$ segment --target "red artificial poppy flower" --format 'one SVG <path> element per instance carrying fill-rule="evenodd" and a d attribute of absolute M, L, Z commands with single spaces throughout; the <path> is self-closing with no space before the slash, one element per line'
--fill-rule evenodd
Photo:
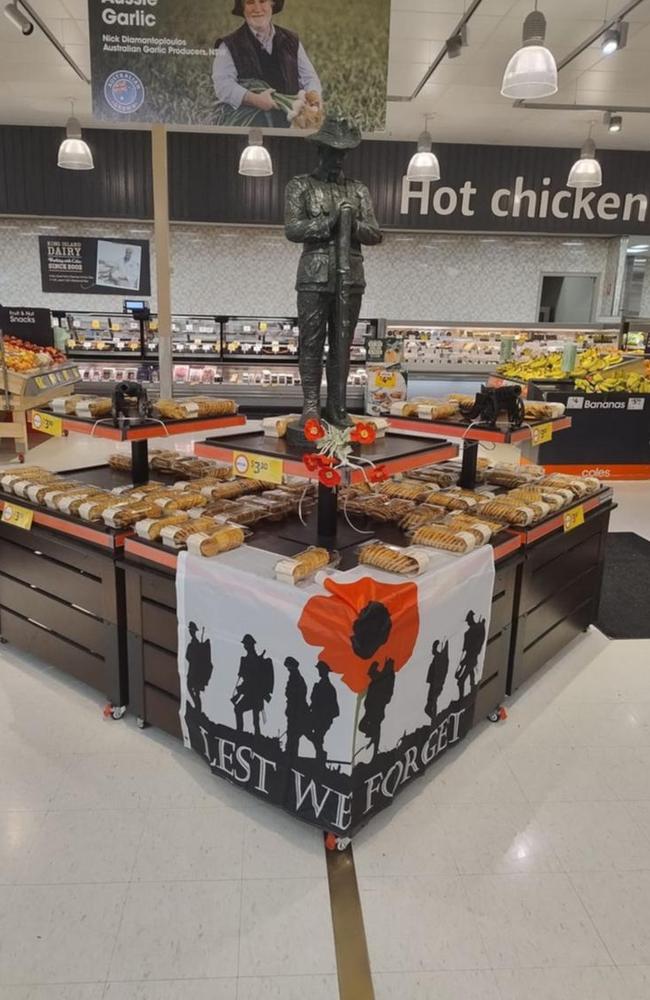
<path fill-rule="evenodd" d="M 344 683 L 355 693 L 360 694 L 367 690 L 369 683 L 369 672 L 373 663 L 378 663 L 382 670 L 387 660 L 392 660 L 396 672 L 406 665 L 412 655 L 419 632 L 418 587 L 413 581 L 386 585 L 370 577 L 363 577 L 351 583 L 341 583 L 331 578 L 324 579 L 324 588 L 329 591 L 329 596 L 315 595 L 304 606 L 298 625 L 305 641 L 318 649 L 318 658 L 326 663 L 334 673 L 340 674 Z"/>
<path fill-rule="evenodd" d="M 385 481 L 388 477 L 387 469 L 383 464 L 369 469 L 367 475 L 368 481 L 372 483 L 379 483 Z"/>
<path fill-rule="evenodd" d="M 334 464 L 334 459 L 332 456 L 318 453 L 317 458 L 318 468 L 331 468 Z"/>
<path fill-rule="evenodd" d="M 371 423 L 358 422 L 353 428 L 350 435 L 350 441 L 364 445 L 370 445 L 375 442 L 377 434 L 375 425 Z"/>
<path fill-rule="evenodd" d="M 320 469 L 318 477 L 321 484 L 328 487 L 333 488 L 339 486 L 341 482 L 341 477 L 338 471 L 332 468 L 324 467 Z"/>
<path fill-rule="evenodd" d="M 311 472 L 316 472 L 320 467 L 320 458 L 322 457 L 314 453 L 308 453 L 303 456 L 303 462 L 307 469 Z"/>
<path fill-rule="evenodd" d="M 325 437 L 325 430 L 320 421 L 314 418 L 309 418 L 304 425 L 304 435 L 307 440 L 312 441 L 316 441 Z"/>

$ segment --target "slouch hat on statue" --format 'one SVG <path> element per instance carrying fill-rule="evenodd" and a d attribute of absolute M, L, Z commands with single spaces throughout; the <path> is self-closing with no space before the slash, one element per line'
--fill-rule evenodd
<path fill-rule="evenodd" d="M 358 148 L 362 140 L 361 133 L 357 125 L 346 118 L 334 115 L 327 115 L 319 131 L 309 136 L 309 140 L 318 144 L 342 150 Z"/>

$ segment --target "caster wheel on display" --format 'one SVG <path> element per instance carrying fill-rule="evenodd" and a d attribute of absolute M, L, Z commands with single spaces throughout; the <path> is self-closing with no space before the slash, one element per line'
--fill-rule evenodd
<path fill-rule="evenodd" d="M 499 720 L 499 716 L 498 711 L 494 711 L 488 715 L 488 720 L 492 723 L 496 724 Z"/>
<path fill-rule="evenodd" d="M 4 645 L 8 644 L 8 640 L 6 638 L 2 637 L 0 637 L 0 644 L 3 645 Z"/>
<path fill-rule="evenodd" d="M 146 723 L 144 719 L 140 717 L 138 717 L 136 721 L 137 727 L 143 731 L 146 727 Z"/>
<path fill-rule="evenodd" d="M 126 706 L 120 706 L 112 708 L 112 717 L 115 721 L 119 721 L 125 716 L 126 712 Z"/>
<path fill-rule="evenodd" d="M 329 832 L 325 837 L 325 844 L 326 850 L 332 852 L 337 851 L 344 852 L 352 843 L 351 838 L 347 837 L 340 837 L 337 835 Z"/>
<path fill-rule="evenodd" d="M 508 713 L 505 707 L 501 706 L 493 712 L 489 714 L 488 719 L 491 723 L 496 723 L 507 720 L 508 716 Z"/>

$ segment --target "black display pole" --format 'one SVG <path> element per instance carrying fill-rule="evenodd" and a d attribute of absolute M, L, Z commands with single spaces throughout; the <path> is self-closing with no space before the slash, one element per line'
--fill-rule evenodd
<path fill-rule="evenodd" d="M 461 471 L 459 480 L 459 484 L 463 489 L 474 490 L 476 486 L 479 442 L 464 440 Z"/>
<path fill-rule="evenodd" d="M 148 440 L 146 439 L 131 441 L 132 469 L 132 480 L 134 486 L 142 485 L 147 483 L 149 479 Z"/>
<path fill-rule="evenodd" d="M 327 547 L 336 541 L 337 531 L 338 497 L 336 488 L 331 488 L 319 483 L 318 492 L 317 517 L 317 529 L 318 541 Z"/>

